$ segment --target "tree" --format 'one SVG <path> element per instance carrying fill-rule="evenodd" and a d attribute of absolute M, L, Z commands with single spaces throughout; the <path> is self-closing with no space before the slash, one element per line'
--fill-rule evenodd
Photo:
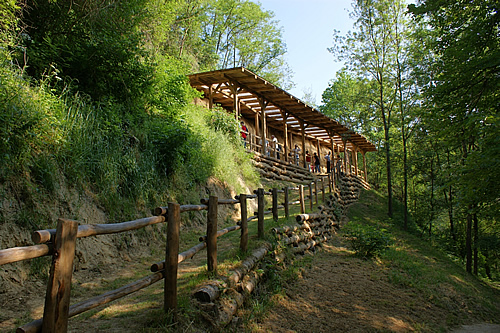
<path fill-rule="evenodd" d="M 357 0 L 353 6 L 354 10 L 350 15 L 356 19 L 354 26 L 356 30 L 348 33 L 346 37 L 336 36 L 337 46 L 329 49 L 333 53 L 337 54 L 341 60 L 347 60 L 349 70 L 364 78 L 375 81 L 377 94 L 372 101 L 376 107 L 382 120 L 384 135 L 384 146 L 386 157 L 387 187 L 388 195 L 388 216 L 393 217 L 393 200 L 391 158 L 391 128 L 392 114 L 396 101 L 396 92 L 394 80 L 394 66 L 395 62 L 394 47 L 395 17 L 403 7 L 400 0 Z"/>
<path fill-rule="evenodd" d="M 417 19 L 425 22 L 440 36 L 430 46 L 437 59 L 427 70 L 433 74 L 431 84 L 426 86 L 427 104 L 426 125 L 435 138 L 443 140 L 450 149 L 459 153 L 460 161 L 451 179 L 456 188 L 460 210 L 464 212 L 466 220 L 466 271 L 472 272 L 473 265 L 476 274 L 478 266 L 478 226 L 481 209 L 490 210 L 493 205 L 498 212 L 498 196 L 500 164 L 497 160 L 500 133 L 499 128 L 500 83 L 498 79 L 500 72 L 500 38 L 498 34 L 500 19 L 498 2 L 489 0 L 453 1 L 425 0 L 419 6 L 411 5 L 410 9 Z"/>
<path fill-rule="evenodd" d="M 319 109 L 325 114 L 338 121 L 342 124 L 355 131 L 363 134 L 369 137 L 373 137 L 372 133 L 372 129 L 377 126 L 376 114 L 370 104 L 371 82 L 364 78 L 357 78 L 345 68 L 336 73 L 336 78 L 330 82 L 328 88 L 322 93 L 322 104 Z"/>
<path fill-rule="evenodd" d="M 26 0 L 26 6 L 23 7 L 22 22 L 25 26 L 24 45 L 26 49 L 26 57 L 20 53 L 18 62 L 26 68 L 27 74 L 36 79 L 45 79 L 52 67 L 58 74 L 52 85 L 57 88 L 59 79 L 69 82 L 97 100 L 107 97 L 111 97 L 121 101 L 131 101 L 140 96 L 147 87 L 153 71 L 146 60 L 148 56 L 142 47 L 142 36 L 139 26 L 146 16 L 145 5 L 146 0 L 121 1 L 115 0 L 102 2 L 90 1 L 74 1 Z M 67 88 L 65 84 L 61 89 Z"/>
<path fill-rule="evenodd" d="M 201 40 L 210 53 L 218 55 L 216 64 L 204 63 L 202 67 L 212 69 L 219 69 L 243 66 L 265 77 L 270 81 L 287 89 L 291 87 L 290 71 L 283 57 L 286 52 L 286 46 L 282 37 L 282 29 L 277 26 L 277 22 L 273 20 L 274 14 L 270 11 L 264 11 L 258 3 L 246 0 L 212 0 L 205 9 L 206 15 L 202 24 Z"/>

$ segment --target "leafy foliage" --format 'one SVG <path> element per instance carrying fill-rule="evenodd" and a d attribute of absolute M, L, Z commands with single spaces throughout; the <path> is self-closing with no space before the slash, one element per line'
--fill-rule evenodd
<path fill-rule="evenodd" d="M 349 243 L 353 251 L 360 257 L 369 258 L 376 256 L 385 250 L 391 243 L 390 235 L 386 230 L 377 228 L 367 224 L 362 224 L 354 222 L 351 222 L 343 228 L 343 235 Z"/>

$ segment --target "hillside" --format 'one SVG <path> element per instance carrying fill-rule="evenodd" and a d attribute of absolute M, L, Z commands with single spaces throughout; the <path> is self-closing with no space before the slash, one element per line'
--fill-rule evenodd
<path fill-rule="evenodd" d="M 446 255 L 432 247 L 430 243 L 407 233 L 402 232 L 385 218 L 383 197 L 373 191 L 364 191 L 359 202 L 350 207 L 349 218 L 360 223 L 372 224 L 389 230 L 394 244 L 377 259 L 369 260 L 356 257 L 340 234 L 338 238 L 308 259 L 308 263 L 302 273 L 279 294 L 272 297 L 272 303 L 261 317 L 251 320 L 249 327 L 253 332 L 407 332 L 445 332 L 455 329 L 459 326 L 480 323 L 500 323 L 500 288 L 486 283 L 467 273 Z M 475 327 L 471 332 L 492 332 L 500 327 L 484 325 Z"/>
<path fill-rule="evenodd" d="M 399 332 L 416 331 L 425 332 L 448 331 L 464 324 L 485 323 L 498 323 L 500 309 L 498 288 L 488 284 L 467 273 L 447 256 L 434 248 L 426 241 L 400 230 L 393 221 L 385 217 L 384 198 L 375 191 L 363 191 L 360 200 L 350 207 L 348 216 L 351 222 L 384 228 L 392 240 L 392 245 L 375 259 L 365 259 L 356 256 L 342 236 L 342 232 L 316 251 L 295 259 L 282 270 L 274 267 L 270 277 L 245 304 L 232 328 L 237 331 L 273 332 L 309 332 L 382 331 Z M 138 293 L 94 310 L 70 320 L 70 331 L 92 331 L 121 332 L 126 331 L 173 332 L 181 329 L 186 332 L 204 332 L 209 330 L 202 320 L 200 311 L 189 301 L 195 285 L 206 279 L 204 255 L 199 255 L 182 267 L 180 280 L 181 318 L 177 327 L 171 326 L 169 318 L 163 315 L 163 301 L 162 284 L 157 284 Z M 154 249 L 165 246 L 162 239 L 129 235 L 125 237 L 113 237 L 98 243 L 92 238 L 83 240 L 74 275 L 72 299 L 76 302 L 132 281 L 146 274 L 144 267 L 162 258 L 163 252 Z M 2 292 L 3 307 L 0 330 L 8 332 L 18 325 L 42 314 L 44 284 L 35 279 L 18 277 L 21 270 L 15 269 L 11 272 L 4 271 L 5 282 L 10 278 L 9 289 Z M 231 244 L 238 239 L 236 233 L 232 239 L 221 241 L 221 267 L 228 267 L 234 264 L 234 250 Z M 182 232 L 189 238 L 201 233 L 203 228 L 193 224 Z M 87 262 L 80 257 L 92 259 L 85 251 L 100 251 L 97 257 L 101 262 Z M 106 252 L 116 247 L 107 248 L 106 244 L 121 245 L 118 252 Z M 155 235 L 157 230 L 148 230 L 148 235 Z"/>

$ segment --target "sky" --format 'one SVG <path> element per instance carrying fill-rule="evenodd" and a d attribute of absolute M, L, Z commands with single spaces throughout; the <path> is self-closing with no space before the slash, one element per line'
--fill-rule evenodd
<path fill-rule="evenodd" d="M 330 81 L 335 78 L 335 73 L 344 65 L 335 59 L 334 55 L 329 52 L 327 48 L 333 46 L 333 30 L 339 30 L 341 35 L 345 35 L 352 27 L 354 21 L 349 18 L 349 13 L 352 9 L 352 0 L 259 0 L 263 9 L 273 11 L 278 22 L 278 26 L 283 28 L 283 35 L 287 48 L 286 60 L 294 74 L 292 79 L 296 86 L 287 92 L 302 100 L 306 92 L 311 93 L 316 105 L 320 105 L 323 91 L 327 88 Z"/>

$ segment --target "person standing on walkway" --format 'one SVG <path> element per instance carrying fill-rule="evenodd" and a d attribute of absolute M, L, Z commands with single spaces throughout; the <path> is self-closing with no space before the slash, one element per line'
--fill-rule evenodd
<path fill-rule="evenodd" d="M 248 133 L 248 129 L 243 121 L 240 122 L 241 128 L 240 132 L 241 134 L 242 139 L 245 149 L 246 147 L 246 141 Z"/>
<path fill-rule="evenodd" d="M 294 151 L 296 163 L 297 166 L 299 166 L 300 156 L 300 154 L 299 156 L 301 149 L 297 146 L 299 145 L 295 145 Z"/>
<path fill-rule="evenodd" d="M 341 175 L 342 160 L 341 159 L 340 155 L 337 155 L 336 170 L 337 179 L 339 179 Z"/>
<path fill-rule="evenodd" d="M 330 150 L 326 156 L 325 156 L 327 172 L 329 174 L 331 171 L 331 153 Z"/>
<path fill-rule="evenodd" d="M 320 159 L 316 152 L 315 151 L 314 156 L 313 154 L 315 168 L 314 169 L 316 173 L 319 173 L 320 171 Z"/>

